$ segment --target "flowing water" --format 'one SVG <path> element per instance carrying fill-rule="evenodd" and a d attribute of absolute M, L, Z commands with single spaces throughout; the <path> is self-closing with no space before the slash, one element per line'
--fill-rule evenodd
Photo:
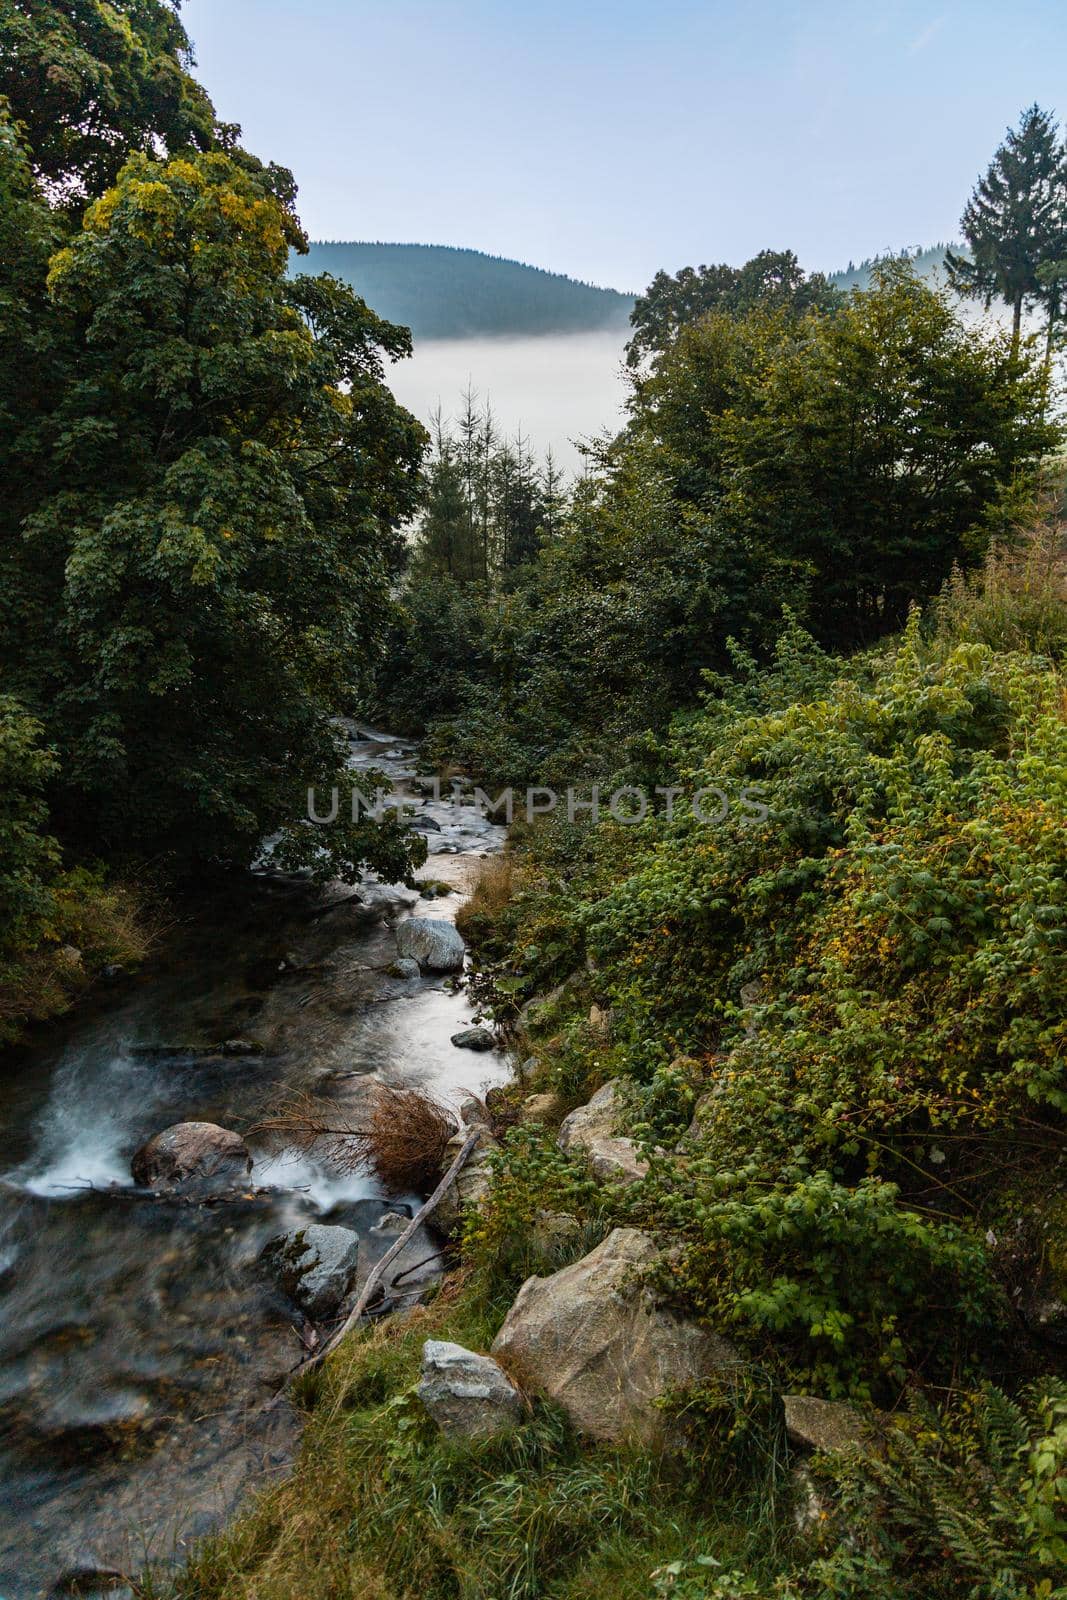
<path fill-rule="evenodd" d="M 3 1064 L 0 1123 L 0 1597 L 15 1600 L 106 1589 L 106 1576 L 173 1559 L 230 1511 L 249 1489 L 290 1468 L 298 1421 L 287 1405 L 264 1406 L 301 1357 L 297 1315 L 256 1263 L 269 1238 L 300 1221 L 330 1220 L 364 1231 L 395 1204 L 366 1172 L 341 1178 L 306 1157 L 249 1140 L 255 1160 L 247 1198 L 208 1205 L 148 1199 L 131 1186 L 129 1159 L 146 1137 L 173 1123 L 197 1118 L 245 1132 L 290 1091 L 321 1092 L 343 1107 L 370 1075 L 388 1083 L 423 1086 L 451 1104 L 508 1076 L 504 1057 L 455 1049 L 449 1036 L 473 1016 L 467 996 L 446 978 L 393 979 L 384 970 L 395 957 L 395 923 L 407 914 L 453 917 L 477 857 L 498 848 L 503 834 L 465 807 L 430 801 L 421 805 L 432 856 L 419 877 L 449 882 L 452 893 L 429 901 L 406 889 L 367 883 L 355 899 L 260 874 L 206 904 L 143 976 L 119 980 L 89 1013 L 49 1031 L 48 1041 Z M 403 747 L 383 736 L 355 738 L 352 764 L 411 775 Z M 227 1056 L 213 1047 L 236 1037 L 255 1043 L 261 1054 Z"/>

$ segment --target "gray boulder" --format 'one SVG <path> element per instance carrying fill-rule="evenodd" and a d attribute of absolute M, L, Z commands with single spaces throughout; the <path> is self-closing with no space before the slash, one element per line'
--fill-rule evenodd
<path fill-rule="evenodd" d="M 324 1224 L 308 1224 L 276 1238 L 266 1246 L 262 1257 L 286 1294 L 313 1320 L 320 1320 L 334 1313 L 345 1296 L 356 1273 L 359 1256 L 359 1237 L 352 1229 Z"/>
<path fill-rule="evenodd" d="M 871 1431 L 860 1414 L 846 1403 L 811 1396 L 790 1394 L 783 1397 L 787 1434 L 794 1444 L 807 1448 L 828 1452 L 867 1448 Z"/>
<path fill-rule="evenodd" d="M 490 1029 L 479 1026 L 474 1026 L 459 1031 L 451 1036 L 451 1042 L 453 1046 L 480 1052 L 493 1049 L 495 1044 L 494 1034 Z"/>
<path fill-rule="evenodd" d="M 420 976 L 420 968 L 417 961 L 409 957 L 400 957 L 387 968 L 388 975 L 399 979 L 410 980 Z"/>
<path fill-rule="evenodd" d="M 659 1250 L 650 1236 L 636 1229 L 617 1229 L 587 1256 L 547 1278 L 530 1277 L 520 1290 L 492 1347 L 525 1386 L 546 1394 L 566 1411 L 575 1427 L 598 1442 L 659 1447 L 671 1442 L 658 1400 L 667 1393 L 701 1383 L 718 1370 L 736 1363 L 737 1357 L 727 1341 L 662 1307 L 639 1275 L 659 1258 Z"/>
<path fill-rule="evenodd" d="M 496 1361 L 487 1356 L 472 1352 L 457 1344 L 429 1339 L 424 1345 L 421 1375 L 416 1391 L 431 1417 L 446 1436 L 456 1438 L 486 1437 L 514 1428 L 521 1419 L 524 1407 L 521 1395 Z"/>
<path fill-rule="evenodd" d="M 462 938 L 452 923 L 442 919 L 411 917 L 398 924 L 396 935 L 398 955 L 417 961 L 421 970 L 435 972 L 454 972 L 462 970 L 465 954 L 465 946 Z"/>
<path fill-rule="evenodd" d="M 238 1134 L 209 1122 L 190 1121 L 172 1125 L 151 1138 L 135 1154 L 131 1163 L 131 1174 L 138 1185 L 159 1189 L 196 1188 L 219 1190 L 244 1185 L 252 1165 L 252 1158 L 244 1141 Z"/>
<path fill-rule="evenodd" d="M 595 1175 L 602 1180 L 629 1185 L 640 1180 L 648 1171 L 647 1161 L 641 1158 L 633 1141 L 615 1133 L 620 1113 L 619 1094 L 622 1080 L 614 1079 L 603 1085 L 586 1105 L 577 1108 L 566 1117 L 561 1125 L 558 1137 L 559 1148 L 569 1152 L 585 1152 Z"/>

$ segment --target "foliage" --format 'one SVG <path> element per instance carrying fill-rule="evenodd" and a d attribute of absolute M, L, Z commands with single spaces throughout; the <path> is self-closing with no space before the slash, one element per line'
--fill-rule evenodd
<path fill-rule="evenodd" d="M 190 76 L 191 48 L 175 6 L 162 0 L 74 0 L 74 4 L 57 4 L 52 0 L 2 0 L 0 7 L 0 97 L 5 95 L 30 144 L 35 172 L 61 201 L 79 206 L 111 185 L 131 152 L 174 154 L 188 147 L 208 149 L 216 139 L 214 111 L 205 90 Z"/>
<path fill-rule="evenodd" d="M 231 155 L 212 153 L 162 164 L 135 156 L 114 188 L 88 209 L 82 231 L 51 261 L 49 290 L 72 327 L 72 372 L 47 423 L 52 455 L 32 509 L 5 543 L 7 577 L 19 616 L 3 641 L 5 661 L 64 749 L 64 805 L 55 812 L 63 832 L 110 852 L 168 852 L 179 861 L 249 861 L 266 833 L 301 816 L 307 786 L 337 781 L 344 750 L 327 717 L 364 676 L 390 616 L 389 577 L 400 555 L 395 526 L 414 504 L 423 432 L 383 387 L 382 362 L 411 348 L 406 332 L 383 323 L 345 288 L 328 280 L 286 280 L 287 250 L 300 234 L 283 200 Z M 348 875 L 375 851 L 379 832 L 366 820 L 313 843 Z M 381 836 L 384 862 L 406 868 L 396 829 Z"/>
<path fill-rule="evenodd" d="M 902 263 L 891 263 L 832 317 L 756 310 L 742 316 L 714 312 L 681 332 L 648 376 L 635 380 L 628 427 L 595 457 L 594 470 L 576 486 L 558 533 L 506 589 L 486 593 L 480 616 L 438 586 L 413 583 L 406 601 L 418 625 L 394 660 L 399 680 L 409 670 L 431 679 L 424 702 L 435 755 L 494 785 L 598 782 L 643 764 L 638 743 L 648 729 L 660 736 L 674 713 L 697 701 L 704 672 L 735 673 L 733 640 L 756 662 L 769 658 L 787 608 L 823 643 L 850 649 L 903 626 L 912 599 L 935 596 L 952 572 L 975 567 L 993 537 L 1006 542 L 1035 501 L 1040 457 L 1060 434 L 1043 416 L 1045 387 L 1040 365 L 1027 350 L 1013 356 L 1008 338 L 966 329 L 948 299 L 917 281 Z"/>
<path fill-rule="evenodd" d="M 591 969 L 584 984 L 564 989 L 547 1046 L 551 1075 L 575 1096 L 622 1071 L 643 1086 L 631 1123 L 652 1157 L 652 1173 L 627 1201 L 633 1219 L 667 1230 L 681 1247 L 670 1276 L 673 1293 L 824 1391 L 893 1394 L 911 1370 L 940 1371 L 994 1352 L 1004 1312 L 983 1233 L 996 1212 L 994 1173 L 1040 1162 L 1067 1107 L 1063 1057 L 1065 731 L 1061 682 L 1047 661 L 941 638 L 924 645 L 917 614 L 896 647 L 849 664 L 829 661 L 795 625 L 780 644 L 776 669 L 729 688 L 720 678 L 702 711 L 679 720 L 660 760 L 682 796 L 640 825 L 528 834 L 514 897 L 493 937 L 523 996 L 547 990 L 567 971 Z M 718 825 L 701 821 L 684 797 L 713 782 L 734 802 Z M 610 1043 L 594 1039 L 582 1017 L 591 995 L 613 1018 Z M 735 801 L 748 785 L 768 809 L 763 824 Z"/>
<path fill-rule="evenodd" d="M 796 315 L 813 310 L 831 314 L 843 304 L 843 298 L 822 273 L 804 274 L 793 252 L 765 250 L 737 269 L 725 264 L 682 269 L 673 276 L 660 270 L 645 293 L 637 299 L 630 318 L 633 331 L 627 350 L 628 365 L 636 368 L 644 358 L 663 355 L 684 328 L 715 312 L 741 316 L 755 309 L 783 310 Z"/>
<path fill-rule="evenodd" d="M 100 873 L 83 867 L 65 868 L 58 841 L 51 835 L 44 789 L 58 767 L 55 755 L 41 744 L 41 727 L 10 696 L 0 696 L 0 1045 L 16 1040 L 25 1024 L 60 1014 L 100 968 L 111 963 L 132 963 L 144 956 L 150 937 L 149 920 L 133 894 L 123 886 L 105 886 Z"/>

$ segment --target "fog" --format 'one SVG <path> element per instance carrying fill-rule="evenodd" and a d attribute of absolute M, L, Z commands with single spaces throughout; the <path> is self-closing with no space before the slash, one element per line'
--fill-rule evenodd
<path fill-rule="evenodd" d="M 577 335 L 425 341 L 416 344 L 414 357 L 388 369 L 387 381 L 399 400 L 426 424 L 439 403 L 445 418 L 455 415 L 462 405 L 462 395 L 470 382 L 482 404 L 488 399 L 500 429 L 511 436 L 520 428 L 538 456 L 551 446 L 559 464 L 576 473 L 582 463 L 573 441 L 618 429 L 626 390 L 621 374 L 625 330 Z"/>

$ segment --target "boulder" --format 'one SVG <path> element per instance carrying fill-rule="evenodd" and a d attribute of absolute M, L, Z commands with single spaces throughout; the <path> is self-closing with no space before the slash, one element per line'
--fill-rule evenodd
<path fill-rule="evenodd" d="M 664 1411 L 655 1403 L 669 1391 L 684 1390 L 738 1360 L 727 1341 L 664 1308 L 639 1275 L 657 1260 L 660 1252 L 650 1236 L 636 1229 L 616 1229 L 587 1256 L 547 1278 L 530 1277 L 520 1290 L 492 1347 L 524 1384 L 547 1395 L 564 1409 L 577 1429 L 599 1442 L 659 1447 L 669 1442 Z"/>
<path fill-rule="evenodd" d="M 408 980 L 418 978 L 421 970 L 417 961 L 409 957 L 400 957 L 386 969 L 389 976 L 400 979 Z"/>
<path fill-rule="evenodd" d="M 465 954 L 465 946 L 462 938 L 452 923 L 442 919 L 411 917 L 399 924 L 396 933 L 398 956 L 416 960 L 421 970 L 435 972 L 454 972 L 462 970 Z"/>
<path fill-rule="evenodd" d="M 474 1438 L 491 1436 L 515 1427 L 521 1419 L 524 1407 L 521 1395 L 496 1361 L 487 1356 L 472 1352 L 457 1344 L 429 1339 L 424 1345 L 421 1374 L 417 1392 L 432 1419 L 446 1436 L 454 1438 Z"/>
<path fill-rule="evenodd" d="M 320 1320 L 334 1313 L 347 1293 L 358 1266 L 359 1236 L 349 1228 L 323 1224 L 309 1224 L 282 1235 L 267 1243 L 262 1257 L 286 1294 L 313 1320 Z"/>
<path fill-rule="evenodd" d="M 459 1031 L 451 1036 L 451 1042 L 453 1046 L 480 1052 L 491 1050 L 495 1045 L 495 1038 L 493 1033 L 489 1028 L 478 1026 L 473 1026 Z"/>
<path fill-rule="evenodd" d="M 870 1432 L 861 1416 L 849 1404 L 803 1395 L 784 1395 L 783 1400 L 787 1433 L 793 1444 L 820 1451 L 841 1451 L 866 1447 Z"/>
<path fill-rule="evenodd" d="M 548 1092 L 528 1096 L 523 1102 L 519 1112 L 519 1121 L 524 1124 L 535 1123 L 551 1123 L 558 1120 L 564 1104 L 560 1096 L 554 1093 Z"/>
<path fill-rule="evenodd" d="M 569 1152 L 581 1151 L 587 1155 L 595 1175 L 605 1181 L 629 1184 L 639 1181 L 648 1171 L 648 1163 L 641 1158 L 633 1141 L 615 1133 L 619 1112 L 618 1092 L 623 1080 L 615 1079 L 603 1085 L 586 1105 L 577 1108 L 564 1119 L 558 1135 L 559 1148 Z"/>
<path fill-rule="evenodd" d="M 244 1185 L 252 1165 L 252 1158 L 244 1141 L 238 1134 L 209 1122 L 190 1121 L 172 1125 L 151 1138 L 135 1154 L 131 1163 L 131 1172 L 135 1182 L 144 1187 L 169 1189 L 181 1186 L 199 1186 L 211 1189 L 222 1189 Z"/>

